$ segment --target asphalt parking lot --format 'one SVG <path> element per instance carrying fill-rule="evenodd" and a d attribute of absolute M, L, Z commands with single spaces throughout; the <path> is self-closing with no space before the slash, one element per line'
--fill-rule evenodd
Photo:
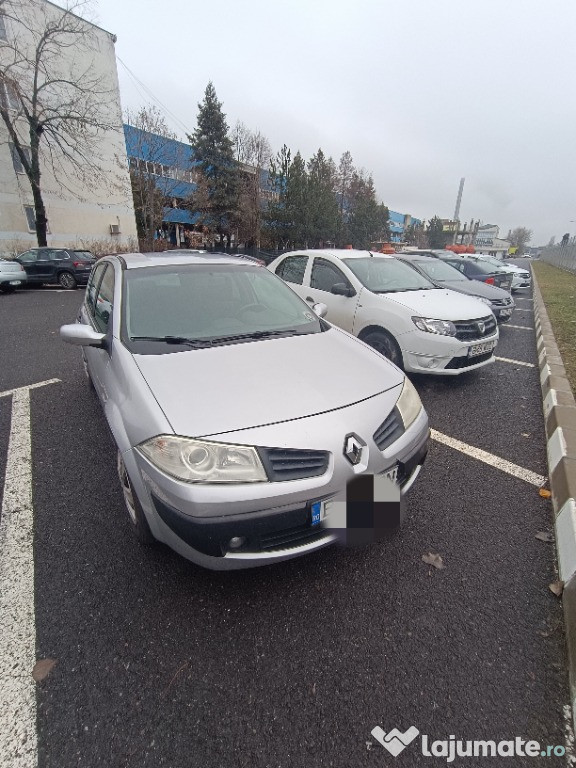
<path fill-rule="evenodd" d="M 535 536 L 552 531 L 551 502 L 538 494 L 546 472 L 546 454 L 530 292 L 520 290 L 511 324 L 502 327 L 496 364 L 456 378 L 414 377 L 435 434 L 425 468 L 409 495 L 409 520 L 394 538 L 362 550 L 327 549 L 309 557 L 253 571 L 226 573 L 204 572 L 162 546 L 145 550 L 133 542 L 116 475 L 115 452 L 97 401 L 85 381 L 78 350 L 59 341 L 59 325 L 74 320 L 83 292 L 41 289 L 0 296 L 1 356 L 0 393 L 55 379 L 59 381 L 30 390 L 30 433 L 32 450 L 35 658 L 57 661 L 49 675 L 35 687 L 38 764 L 44 768 L 221 767 L 271 768 L 445 765 L 447 757 L 422 755 L 416 740 L 394 759 L 370 733 L 376 727 L 404 732 L 412 726 L 433 740 L 532 740 L 569 750 L 564 756 L 507 757 L 505 766 L 573 765 L 567 737 L 569 703 L 561 604 L 547 586 L 556 579 L 553 545 Z M 10 462 L 9 436 L 14 395 L 0 396 L 0 461 Z M 430 553 L 442 557 L 441 570 L 421 560 Z M 3 643 L 16 655 L 22 632 Z M 0 754 L 0 768 L 14 765 Z"/>

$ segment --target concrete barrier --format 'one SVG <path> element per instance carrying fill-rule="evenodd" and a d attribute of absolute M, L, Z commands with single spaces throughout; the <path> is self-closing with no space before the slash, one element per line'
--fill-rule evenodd
<path fill-rule="evenodd" d="M 567 639 L 572 709 L 576 728 L 576 403 L 551 326 L 536 278 L 533 273 L 535 325 L 547 444 L 547 451 L 550 483 L 555 519 L 555 529 L 560 579 L 565 583 L 562 597 Z"/>

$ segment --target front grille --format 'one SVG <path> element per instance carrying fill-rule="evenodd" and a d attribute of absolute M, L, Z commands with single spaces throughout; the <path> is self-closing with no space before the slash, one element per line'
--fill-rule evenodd
<path fill-rule="evenodd" d="M 327 530 L 318 525 L 312 527 L 307 524 L 268 533 L 260 536 L 260 549 L 266 551 L 277 549 L 283 549 L 301 546 L 325 538 L 328 534 Z"/>
<path fill-rule="evenodd" d="M 374 441 L 380 450 L 384 450 L 396 440 L 406 431 L 398 408 L 395 407 L 389 415 L 376 431 L 373 436 Z"/>
<path fill-rule="evenodd" d="M 462 341 L 470 341 L 480 339 L 491 336 L 495 333 L 497 324 L 493 315 L 480 318 L 476 320 L 464 321 L 455 321 L 454 324 L 456 328 L 456 338 Z M 480 330 L 479 323 L 484 325 L 483 331 Z"/>
<path fill-rule="evenodd" d="M 486 353 L 472 357 L 463 356 L 454 358 L 445 366 L 445 369 L 459 369 L 466 368 L 489 359 L 493 355 L 493 351 L 491 351 Z"/>
<path fill-rule="evenodd" d="M 266 470 L 270 481 L 284 481 L 318 476 L 324 474 L 328 467 L 329 453 L 325 451 L 291 449 L 271 448 L 259 448 L 258 452 Z"/>
<path fill-rule="evenodd" d="M 491 300 L 492 305 L 500 307 L 504 307 L 512 305 L 512 299 L 510 298 L 506 298 L 504 299 L 497 299 Z"/>

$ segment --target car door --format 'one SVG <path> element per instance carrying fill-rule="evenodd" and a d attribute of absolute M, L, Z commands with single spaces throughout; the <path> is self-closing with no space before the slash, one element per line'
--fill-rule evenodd
<path fill-rule="evenodd" d="M 314 257 L 309 275 L 308 285 L 304 297 L 311 306 L 316 303 L 322 302 L 329 308 L 325 319 L 351 333 L 353 332 L 354 319 L 358 303 L 359 293 L 340 267 L 323 257 Z M 337 290 L 343 293 L 333 293 L 335 286 L 338 286 Z M 347 291 L 346 295 L 342 292 Z"/>
<path fill-rule="evenodd" d="M 103 297 L 108 297 L 110 293 L 110 282 L 112 282 L 112 292 L 114 284 L 114 267 L 106 262 L 101 262 L 94 269 L 89 281 L 79 319 L 81 322 L 91 325 L 94 330 L 101 333 L 107 333 L 110 327 L 112 316 L 113 298 L 109 301 Z M 84 358 L 91 379 L 99 398 L 104 402 L 106 401 L 106 389 L 105 385 L 106 369 L 109 362 L 109 356 L 107 350 L 88 346 L 84 346 L 83 351 Z M 99 303 L 101 307 L 106 300 L 106 313 L 98 308 Z M 107 274 L 109 276 L 107 282 L 102 291 L 102 285 Z"/>
<path fill-rule="evenodd" d="M 29 283 L 34 283 L 40 281 L 37 275 L 37 270 L 36 265 L 38 254 L 34 249 L 21 254 L 17 257 L 17 261 L 23 266 L 27 274 Z"/>
<path fill-rule="evenodd" d="M 279 263 L 275 270 L 275 274 L 287 282 L 292 289 L 303 299 L 305 299 L 307 290 L 304 284 L 304 280 L 309 258 L 307 255 L 301 254 L 288 256 Z"/>
<path fill-rule="evenodd" d="M 37 251 L 37 258 L 35 264 L 35 273 L 38 282 L 45 283 L 52 283 L 56 282 L 56 268 L 52 257 L 53 249 L 45 248 L 39 248 Z"/>

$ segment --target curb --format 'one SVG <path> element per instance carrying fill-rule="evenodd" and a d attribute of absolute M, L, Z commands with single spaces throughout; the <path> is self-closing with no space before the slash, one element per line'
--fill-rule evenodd
<path fill-rule="evenodd" d="M 533 290 L 536 338 L 545 424 L 550 485 L 555 518 L 555 529 L 558 558 L 559 578 L 565 583 L 562 597 L 567 645 L 571 700 L 574 723 L 576 728 L 576 403 L 553 332 L 536 278 L 533 273 Z"/>

